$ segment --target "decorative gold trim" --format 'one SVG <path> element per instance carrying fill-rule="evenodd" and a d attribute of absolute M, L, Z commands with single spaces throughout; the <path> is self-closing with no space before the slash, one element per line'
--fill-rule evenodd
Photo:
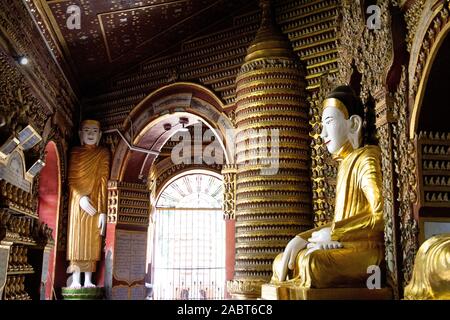
<path fill-rule="evenodd" d="M 310 223 L 309 219 L 303 216 L 297 216 L 290 219 L 288 219 L 281 221 L 262 221 L 257 219 L 251 220 L 240 221 L 236 222 L 236 227 L 252 227 L 250 228 L 261 226 L 269 226 L 273 229 L 277 229 L 277 234 L 275 235 L 279 235 L 278 231 L 280 227 L 281 226 L 290 225 L 293 227 L 298 224 L 301 223 Z M 249 232 L 247 233 L 251 233 L 253 232 Z"/>
<path fill-rule="evenodd" d="M 318 46 L 332 42 L 336 42 L 338 40 L 336 37 L 332 37 L 321 41 L 315 42 L 305 45 L 296 47 L 293 49 L 294 51 L 295 52 L 309 48 Z"/>
<path fill-rule="evenodd" d="M 325 61 L 310 65 L 307 65 L 306 69 L 308 70 L 319 67 L 338 62 L 338 59 L 336 58 L 332 59 L 326 60 Z"/>
<path fill-rule="evenodd" d="M 239 96 L 239 100 L 243 100 L 245 99 L 252 98 L 263 97 L 270 94 L 277 94 L 284 95 L 289 94 L 295 96 L 300 96 L 299 92 L 297 90 L 288 88 L 278 88 L 276 89 L 262 89 L 265 91 L 261 92 L 253 92 L 242 94 L 240 94 L 240 90 L 237 90 L 237 96 Z M 239 108 L 239 104 L 237 108 L 238 110 Z M 270 104 L 270 100 L 268 100 L 269 102 Z"/>
<path fill-rule="evenodd" d="M 328 98 L 324 100 L 323 105 L 323 112 L 326 108 L 330 107 L 334 107 L 340 110 L 344 115 L 345 119 L 348 119 L 349 117 L 348 111 L 346 107 L 339 99 L 333 98 Z"/>
<path fill-rule="evenodd" d="M 339 52 L 338 49 L 332 49 L 328 50 L 322 51 L 308 55 L 305 55 L 300 58 L 302 59 L 300 60 L 305 61 L 319 57 L 324 56 L 335 53 L 336 54 Z"/>
<path fill-rule="evenodd" d="M 280 217 L 278 214 L 272 213 L 267 213 L 267 210 L 272 209 L 274 207 L 265 206 L 263 207 L 259 207 L 247 209 L 240 208 L 240 212 L 235 215 L 245 218 L 252 216 L 258 215 L 259 218 L 262 219 L 274 220 Z M 307 205 L 301 205 L 298 203 L 293 206 L 289 208 L 283 208 L 283 213 L 290 214 L 307 215 L 311 215 L 311 206 Z M 309 227 L 305 227 L 305 230 L 310 228 Z"/>
<path fill-rule="evenodd" d="M 254 70 L 250 71 L 240 74 L 237 75 L 236 79 L 236 83 L 240 85 L 240 82 L 245 79 L 250 79 L 247 81 L 253 81 L 252 77 L 257 76 L 262 76 L 266 78 L 267 74 L 273 73 L 278 74 L 284 73 L 282 74 L 292 74 L 298 76 L 299 72 L 298 70 L 287 68 L 281 68 L 267 66 L 266 68 L 262 69 Z M 262 59 L 256 59 L 251 61 L 250 63 L 254 63 L 257 61 L 259 61 L 263 62 L 265 59 L 260 58 Z"/>
<path fill-rule="evenodd" d="M 337 73 L 339 72 L 339 70 L 338 68 L 334 68 L 334 69 L 327 70 L 326 72 L 322 72 L 309 75 L 305 76 L 306 80 L 308 80 L 321 77 L 328 74 Z"/>
<path fill-rule="evenodd" d="M 332 27 L 326 28 L 313 32 L 300 35 L 296 37 L 291 38 L 290 40 L 291 42 L 309 38 L 319 35 L 324 34 L 330 32 L 334 32 L 335 28 L 334 24 Z"/>
<path fill-rule="evenodd" d="M 260 296 L 260 289 L 262 284 L 267 282 L 261 279 L 251 280 L 247 279 L 243 280 L 236 279 L 227 282 L 227 290 L 234 298 L 239 299 L 244 299 L 253 297 L 256 298 Z"/>
<path fill-rule="evenodd" d="M 299 19 L 313 15 L 313 14 L 317 14 L 335 9 L 339 8 L 338 7 L 338 5 L 333 4 L 331 5 L 325 6 L 319 9 L 313 10 L 304 14 L 296 16 L 294 16 L 290 19 L 287 19 L 282 22 L 286 23 L 289 22 L 295 19 Z M 310 5 L 310 3 L 307 4 Z"/>
<path fill-rule="evenodd" d="M 100 128 L 101 128 L 101 124 L 100 121 L 90 119 L 86 119 L 81 122 L 80 127 L 81 128 L 86 125 L 96 125 Z"/>
<path fill-rule="evenodd" d="M 258 80 L 254 79 L 242 78 L 244 79 L 242 80 L 247 79 L 249 80 L 245 83 L 240 83 L 239 86 L 239 90 L 242 91 L 251 88 L 256 88 L 262 86 L 262 85 L 267 86 L 271 86 L 294 85 L 298 86 L 298 77 L 297 73 L 292 75 L 296 76 L 291 79 L 280 79 L 264 77 L 254 77 L 259 79 Z"/>
<path fill-rule="evenodd" d="M 287 108 L 292 108 L 297 107 L 297 108 L 301 107 L 299 112 L 305 112 L 303 111 L 307 109 L 306 103 L 302 102 L 301 102 L 299 98 L 298 101 L 294 100 L 270 99 L 272 100 L 262 101 L 248 102 L 247 101 L 245 105 L 240 105 L 239 107 L 239 111 L 242 112 L 249 109 L 254 108 L 256 109 L 260 107 L 264 108 L 268 108 L 273 105 L 278 106 L 281 108 L 285 106 Z"/>

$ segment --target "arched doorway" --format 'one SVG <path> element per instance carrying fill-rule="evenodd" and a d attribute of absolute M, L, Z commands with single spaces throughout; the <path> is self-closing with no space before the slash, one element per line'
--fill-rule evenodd
<path fill-rule="evenodd" d="M 149 245 L 149 254 L 152 258 L 152 269 L 153 299 L 223 299 L 225 292 L 225 249 L 226 233 L 222 210 L 223 192 L 223 183 L 222 178 L 208 172 L 189 171 L 175 177 L 163 189 L 157 200 L 154 218 L 153 235 L 153 245 Z"/>
<path fill-rule="evenodd" d="M 448 122 L 450 115 L 450 110 L 448 107 L 448 90 L 449 86 L 448 81 L 450 78 L 450 34 L 447 33 L 440 46 L 436 51 L 433 61 L 429 68 L 429 73 L 423 88 L 421 102 L 417 109 L 417 119 L 415 124 L 417 136 L 421 132 L 442 132 L 450 131 L 450 126 Z M 449 30 L 450 32 L 450 23 Z"/>
<path fill-rule="evenodd" d="M 226 116 L 223 103 L 207 88 L 191 83 L 174 83 L 157 90 L 141 101 L 125 120 L 121 129 L 112 129 L 104 133 L 119 134 L 121 139 L 114 153 L 111 176 L 110 198 L 114 204 L 110 208 L 114 214 L 108 225 L 106 241 L 106 257 L 105 280 L 105 286 L 112 299 L 141 299 L 144 284 L 150 282 L 149 277 L 141 267 L 142 254 L 149 250 L 131 250 L 138 241 L 141 247 L 152 248 L 153 242 L 148 240 L 144 246 L 142 239 L 149 238 L 148 227 L 152 225 L 151 220 L 156 218 L 156 199 L 160 189 L 167 178 L 192 169 L 210 169 L 219 173 L 223 165 L 234 164 L 233 150 L 227 148 L 227 144 L 235 145 L 228 135 L 233 133 L 231 120 Z M 227 257 L 226 276 L 233 273 L 234 257 L 234 220 L 224 220 L 222 207 L 208 208 L 213 209 L 220 215 L 221 224 L 225 225 L 226 243 L 225 252 Z M 125 274 L 125 265 L 139 263 L 139 270 L 131 277 Z M 223 284 L 219 297 L 225 295 L 225 281 L 217 280 Z M 208 297 L 204 291 L 199 291 L 197 297 Z M 221 160 L 210 163 L 204 159 L 215 159 Z M 127 251 L 119 251 L 126 246 L 131 249 Z M 190 162 L 176 162 L 190 158 Z M 174 153 L 178 160 L 174 162 Z M 200 139 L 196 141 L 197 133 Z M 134 251 L 130 257 L 129 251 Z"/>
<path fill-rule="evenodd" d="M 53 247 L 49 255 L 48 270 L 42 270 L 43 273 L 47 271 L 46 283 L 41 284 L 45 286 L 44 296 L 46 300 L 52 299 L 54 293 L 53 288 L 54 288 L 56 252 L 56 243 L 57 237 L 60 200 L 60 193 L 61 189 L 60 182 L 60 175 L 59 156 L 56 144 L 50 140 L 45 149 L 45 165 L 40 174 L 38 210 L 39 219 L 48 225 L 53 231 L 52 235 L 55 240 L 55 247 Z"/>
<path fill-rule="evenodd" d="M 432 48 L 429 51 L 415 99 L 411 116 L 410 127 L 412 133 L 416 138 L 418 186 L 418 192 L 419 198 L 417 203 L 414 207 L 415 217 L 419 224 L 419 240 L 420 244 L 434 235 L 445 233 L 450 233 L 450 220 L 447 213 L 450 208 L 450 127 L 448 123 L 450 116 L 450 110 L 448 106 L 448 79 L 450 79 L 450 32 L 450 20 L 436 35 Z"/>

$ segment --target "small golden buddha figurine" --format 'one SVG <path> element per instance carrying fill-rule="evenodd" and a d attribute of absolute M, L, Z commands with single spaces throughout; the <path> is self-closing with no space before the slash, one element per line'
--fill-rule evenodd
<path fill-rule="evenodd" d="M 433 299 L 440 300 L 450 300 L 450 234 L 442 234 L 431 237 L 420 246 L 416 256 L 412 277 L 409 283 L 405 288 L 404 296 L 406 300 L 429 300 Z"/>
<path fill-rule="evenodd" d="M 14 269 L 14 262 L 13 258 L 14 252 L 14 246 L 12 246 L 10 250 L 9 256 L 8 259 L 8 272 L 13 271 Z"/>
<path fill-rule="evenodd" d="M 19 276 L 18 278 L 16 287 L 18 288 L 18 299 L 23 300 L 24 300 L 26 296 L 25 295 L 25 288 L 24 283 L 25 277 L 23 276 Z"/>
<path fill-rule="evenodd" d="M 24 300 L 29 300 L 31 299 L 29 295 L 26 291 L 25 286 L 25 276 L 22 276 L 20 279 L 19 286 L 20 284 L 20 289 L 21 299 Z"/>
<path fill-rule="evenodd" d="M 11 263 L 10 267 L 12 271 L 16 271 L 19 269 L 18 260 L 18 255 L 19 247 L 17 246 L 13 246 L 12 248 L 11 246 L 11 250 L 10 259 L 11 257 L 10 263 Z"/>
<path fill-rule="evenodd" d="M 25 230 L 24 235 L 26 239 L 29 239 L 31 234 L 31 219 L 26 219 L 25 228 Z"/>
<path fill-rule="evenodd" d="M 85 272 L 84 287 L 96 287 L 92 282 L 92 274 L 96 269 L 96 264 L 100 259 L 102 241 L 100 237 L 105 235 L 107 202 L 107 184 L 109 176 L 110 157 L 108 149 L 98 146 L 101 137 L 100 122 L 93 120 L 84 120 L 81 125 L 79 134 L 82 146 L 71 149 L 68 175 L 69 189 L 69 214 L 67 258 L 71 263 L 67 271 L 73 274 L 70 288 L 81 288 L 80 273 Z"/>
<path fill-rule="evenodd" d="M 12 296 L 11 295 L 11 277 L 7 277 L 7 278 L 4 291 L 4 300 L 11 300 Z"/>
<path fill-rule="evenodd" d="M 19 221 L 19 230 L 18 232 L 20 236 L 20 239 L 25 240 L 25 233 L 26 229 L 25 228 L 26 224 L 26 220 L 28 220 L 24 217 L 21 217 Z"/>
<path fill-rule="evenodd" d="M 17 298 L 16 287 L 15 283 L 16 281 L 16 277 L 14 276 L 10 277 L 8 277 L 9 283 L 9 299 L 12 300 L 16 300 Z"/>
<path fill-rule="evenodd" d="M 9 222 L 9 229 L 14 233 L 18 233 L 18 219 L 15 217 L 11 217 L 10 221 Z"/>
<path fill-rule="evenodd" d="M 15 279 L 14 286 L 15 286 L 15 290 L 14 295 L 15 293 L 15 299 L 17 300 L 21 300 L 22 298 L 22 296 L 20 284 L 20 280 L 21 276 L 17 276 Z"/>
<path fill-rule="evenodd" d="M 17 264 L 18 270 L 23 271 L 25 269 L 24 258 L 24 250 L 25 250 L 23 246 L 21 246 L 18 248 L 17 257 Z"/>
<path fill-rule="evenodd" d="M 368 277 L 367 269 L 371 266 L 380 266 L 384 261 L 384 225 L 383 218 L 382 177 L 380 165 L 381 154 L 377 146 L 362 144 L 363 105 L 349 86 L 340 86 L 331 92 L 323 102 L 322 124 L 323 128 L 321 135 L 328 150 L 339 163 L 336 188 L 336 200 L 334 217 L 332 223 L 299 234 L 288 243 L 284 252 L 276 257 L 273 266 L 273 276 L 270 283 L 279 286 L 307 288 L 321 288 L 356 287 L 365 288 Z"/>
<path fill-rule="evenodd" d="M 25 270 L 33 270 L 32 264 L 28 263 L 28 248 L 26 247 L 24 247 L 23 257 L 23 261 Z"/>

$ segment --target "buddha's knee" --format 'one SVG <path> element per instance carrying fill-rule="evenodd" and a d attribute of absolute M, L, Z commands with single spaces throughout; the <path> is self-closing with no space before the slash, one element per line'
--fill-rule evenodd
<path fill-rule="evenodd" d="M 282 252 L 275 257 L 272 267 L 273 275 L 272 280 L 279 280 L 278 269 L 279 271 L 279 265 L 280 265 L 283 254 Z"/>

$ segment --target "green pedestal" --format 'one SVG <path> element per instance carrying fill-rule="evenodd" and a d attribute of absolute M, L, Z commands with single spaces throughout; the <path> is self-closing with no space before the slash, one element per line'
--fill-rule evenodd
<path fill-rule="evenodd" d="M 74 288 L 63 287 L 62 290 L 62 295 L 65 301 L 66 300 L 99 300 L 103 299 L 103 287 L 88 288 L 72 289 Z"/>

